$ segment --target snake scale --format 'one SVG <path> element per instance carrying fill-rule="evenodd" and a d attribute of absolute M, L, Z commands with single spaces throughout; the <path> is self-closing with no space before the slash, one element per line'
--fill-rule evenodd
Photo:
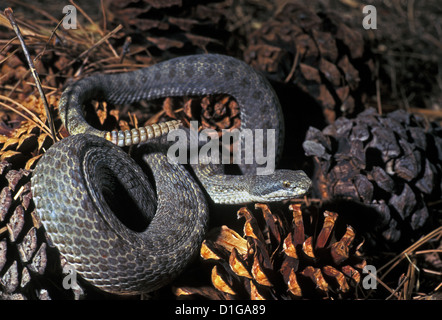
<path fill-rule="evenodd" d="M 60 101 L 59 108 L 62 120 L 71 135 L 55 144 L 45 153 L 36 166 L 32 179 L 32 191 L 38 214 L 51 240 L 71 266 L 85 279 L 102 290 L 120 294 L 135 294 L 154 290 L 166 284 L 181 272 L 197 253 L 205 234 L 209 213 L 205 190 L 215 203 L 269 202 L 301 196 L 310 188 L 311 182 L 303 171 L 277 170 L 272 174 L 260 176 L 252 173 L 257 164 L 239 165 L 244 175 L 226 175 L 221 171 L 222 165 L 192 165 L 193 174 L 188 166 L 168 162 L 161 139 L 153 139 L 139 145 L 144 160 L 153 177 L 153 184 L 139 165 L 120 148 L 107 140 L 115 140 L 110 133 L 97 130 L 85 122 L 82 109 L 85 102 L 91 99 L 102 99 L 114 104 L 125 104 L 167 96 L 186 96 L 225 93 L 235 98 L 240 107 L 241 129 L 276 129 L 276 146 L 268 146 L 264 142 L 264 149 L 275 147 L 277 156 L 281 154 L 284 128 L 282 112 L 276 95 L 264 77 L 242 61 L 224 55 L 204 54 L 176 58 L 136 71 L 109 75 L 97 74 L 77 81 L 65 88 Z M 139 142 L 140 135 L 145 135 L 147 129 L 117 134 L 130 142 Z M 155 128 L 162 134 L 177 127 L 177 122 Z"/>

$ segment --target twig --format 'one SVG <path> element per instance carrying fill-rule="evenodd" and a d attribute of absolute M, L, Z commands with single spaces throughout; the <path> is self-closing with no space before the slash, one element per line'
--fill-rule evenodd
<path fill-rule="evenodd" d="M 363 6 L 364 5 L 356 1 L 352 0 L 340 0 L 341 4 L 342 2 L 343 4 L 355 9 L 362 10 Z"/>
<path fill-rule="evenodd" d="M 419 286 L 418 277 L 420 273 L 420 269 L 416 266 L 416 261 L 414 257 L 412 261 L 408 255 L 409 254 L 405 254 L 406 259 L 409 261 L 409 264 L 407 272 L 407 278 L 409 278 L 409 282 L 408 280 L 404 285 L 404 289 L 403 293 L 404 297 L 405 300 L 409 300 L 413 291 L 414 288 Z M 418 275 L 416 278 L 416 271 Z"/>
<path fill-rule="evenodd" d="M 113 30 L 106 35 L 94 44 L 89 48 L 84 51 L 74 59 L 62 68 L 59 72 L 71 66 L 77 61 L 81 59 L 86 56 L 89 52 L 93 50 L 97 47 L 99 46 L 109 38 L 113 36 L 116 33 L 124 27 L 120 24 Z"/>
<path fill-rule="evenodd" d="M 295 58 L 294 56 L 294 61 L 290 71 L 287 77 L 285 78 L 284 83 L 285 83 L 289 82 L 295 72 L 298 62 L 300 49 L 299 51 L 297 47 Z"/>
<path fill-rule="evenodd" d="M 416 255 L 431 253 L 442 253 L 442 249 L 428 249 L 430 250 L 426 250 L 416 251 L 415 254 Z"/>
<path fill-rule="evenodd" d="M 442 287 L 442 282 L 440 283 L 439 283 L 433 291 L 434 292 L 435 292 L 439 291 Z"/>
<path fill-rule="evenodd" d="M 7 232 L 7 226 L 6 226 L 2 228 L 0 228 L 0 235 L 6 232 Z"/>
<path fill-rule="evenodd" d="M 30 72 L 30 70 L 26 70 L 25 74 L 19 79 L 17 81 L 9 92 L 8 95 L 8 97 L 11 97 L 22 81 L 26 78 L 27 78 Z"/>
<path fill-rule="evenodd" d="M 376 97 L 378 113 L 381 115 L 382 115 L 382 107 L 381 100 L 380 87 L 379 68 L 379 62 L 376 62 L 376 78 L 375 82 L 376 88 Z"/>
<path fill-rule="evenodd" d="M 68 1 L 78 9 L 81 13 L 92 25 L 96 27 L 101 36 L 104 37 L 105 34 L 101 29 L 89 16 L 85 11 L 72 0 L 70 0 Z M 111 51 L 112 51 L 113 55 L 118 58 L 118 54 L 113 47 L 106 37 L 104 38 L 103 38 L 106 43 Z"/>
<path fill-rule="evenodd" d="M 24 185 L 23 187 L 22 185 L 21 187 L 14 196 L 13 199 L 16 201 L 18 199 L 25 189 Z"/>
<path fill-rule="evenodd" d="M 405 282 L 409 280 L 407 277 L 408 276 L 404 276 L 401 280 L 396 289 L 392 292 L 390 296 L 389 296 L 384 300 L 390 300 L 394 295 L 397 299 L 397 293 L 401 287 L 402 287 Z"/>
<path fill-rule="evenodd" d="M 400 94 L 401 94 L 404 105 L 406 111 L 409 112 L 410 106 L 409 102 L 406 96 L 404 88 L 401 85 L 400 88 Z"/>
<path fill-rule="evenodd" d="M 46 95 L 50 95 L 49 96 L 51 95 L 58 90 L 57 88 L 47 85 L 43 85 L 41 86 L 45 89 L 51 90 L 51 92 Z M 35 83 L 30 82 L 26 81 L 24 83 L 31 86 L 36 86 Z"/>
<path fill-rule="evenodd" d="M 31 4 L 32 3 L 27 2 L 27 3 L 17 0 L 10 0 L 14 3 L 27 8 L 32 9 L 32 11 L 38 12 L 40 14 L 55 23 L 56 23 L 58 22 L 59 21 L 45 10 L 40 9 L 39 7 Z"/>
<path fill-rule="evenodd" d="M 69 13 L 66 13 L 64 17 L 58 22 L 56 26 L 51 33 L 50 37 L 49 38 L 46 43 L 46 44 L 41 53 L 36 56 L 35 59 L 36 60 L 40 58 L 40 56 L 44 55 L 44 54 L 46 51 L 48 45 L 51 41 L 54 36 L 54 35 L 62 42 L 58 35 L 56 33 L 60 26 L 63 22 L 65 18 Z"/>
<path fill-rule="evenodd" d="M 103 31 L 105 32 L 107 29 L 107 21 L 106 12 L 104 4 L 104 1 L 102 0 L 100 0 L 100 4 L 103 18 Z"/>
<path fill-rule="evenodd" d="M 47 99 L 41 86 L 40 80 L 33 63 L 28 51 L 22 35 L 18 26 L 15 21 L 12 9 L 8 7 L 4 11 L 5 16 L 7 17 L 17 36 L 20 42 L 31 72 L 34 78 L 40 95 L 44 104 L 45 110 L 51 133 L 53 141 L 56 142 L 56 135 L 55 130 L 54 123 Z"/>
<path fill-rule="evenodd" d="M 414 0 L 409 0 L 407 4 L 407 14 L 408 22 L 410 30 L 412 33 L 416 33 L 416 28 L 414 16 Z"/>
<path fill-rule="evenodd" d="M 400 299 L 400 297 L 396 291 L 397 291 L 397 289 L 395 290 L 392 289 L 378 277 L 376 276 L 378 275 L 373 274 L 369 271 L 367 270 L 369 275 L 370 275 L 375 278 L 376 282 L 377 282 L 383 286 L 386 290 L 390 292 L 390 296 L 386 299 L 388 299 L 392 296 L 396 297 L 399 301 Z"/>
<path fill-rule="evenodd" d="M 15 37 L 11 39 L 6 42 L 4 46 L 0 49 L 0 53 L 1 53 L 7 48 L 8 48 L 9 45 L 16 40 L 16 37 Z M 5 57 L 5 58 L 0 61 L 0 65 L 1 64 L 16 53 L 18 50 L 19 49 L 15 49 L 11 54 Z"/>
<path fill-rule="evenodd" d="M 427 116 L 434 117 L 442 117 L 442 111 L 440 110 L 432 110 L 428 109 L 418 108 L 411 107 L 410 109 L 409 107 L 409 112 L 414 113 L 419 113 Z"/>
<path fill-rule="evenodd" d="M 131 45 L 132 40 L 130 36 L 127 36 L 123 45 L 120 60 L 120 64 L 122 64 L 125 57 L 129 52 L 130 48 L 130 43 Z"/>
<path fill-rule="evenodd" d="M 25 22 L 21 21 L 19 19 L 16 20 L 20 21 L 21 27 L 21 33 L 25 36 L 38 36 L 39 31 L 37 30 L 35 26 L 32 26 Z M 5 27 L 13 29 L 11 26 L 11 24 L 7 17 L 6 18 L 5 14 L 0 14 L 0 25 Z"/>
<path fill-rule="evenodd" d="M 430 274 L 436 275 L 438 276 L 442 276 L 442 272 L 437 271 L 425 268 L 423 268 L 422 271 L 427 273 Z"/>
<path fill-rule="evenodd" d="M 422 245 L 431 239 L 438 237 L 442 235 L 442 227 L 438 227 L 438 228 L 421 238 L 416 242 L 394 258 L 385 264 L 385 265 L 378 269 L 378 273 L 390 266 L 386 272 L 382 275 L 381 279 L 386 278 L 384 277 L 399 264 L 402 260 L 406 258 L 406 254 L 410 254 Z"/>
<path fill-rule="evenodd" d="M 430 34 L 426 33 L 422 35 L 422 39 L 431 44 L 436 46 L 440 49 L 442 49 L 442 42 L 440 41 L 436 38 Z"/>

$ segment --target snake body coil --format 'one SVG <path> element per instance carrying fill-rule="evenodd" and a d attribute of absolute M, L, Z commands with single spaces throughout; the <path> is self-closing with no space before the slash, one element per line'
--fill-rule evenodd
<path fill-rule="evenodd" d="M 278 156 L 282 151 L 283 119 L 278 100 L 266 79 L 243 62 L 227 56 L 209 54 L 176 58 L 138 71 L 111 75 L 95 75 L 76 82 L 64 90 L 59 106 L 62 120 L 71 135 L 52 146 L 40 160 L 32 176 L 32 188 L 37 211 L 48 234 L 63 256 L 84 278 L 103 290 L 121 294 L 132 294 L 151 291 L 164 285 L 180 272 L 197 252 L 204 236 L 208 218 L 208 208 L 204 194 L 191 174 L 181 165 L 168 162 L 162 146 L 157 139 L 145 144 L 143 158 L 152 173 L 155 183 L 153 188 L 142 169 L 125 153 L 109 141 L 109 134 L 93 128 L 85 121 L 82 111 L 82 103 L 93 98 L 100 98 L 115 104 L 130 103 L 141 100 L 169 96 L 200 95 L 223 93 L 232 95 L 240 106 L 241 129 L 276 129 L 276 146 L 264 145 L 264 149 L 275 147 Z M 245 175 L 225 176 L 218 166 L 193 165 L 194 172 L 212 199 L 218 203 L 242 203 L 256 201 L 269 202 L 303 195 L 309 189 L 311 182 L 302 171 L 278 170 L 267 176 L 251 175 L 257 164 L 243 164 L 239 166 Z M 130 143 L 139 133 L 135 132 L 126 138 Z M 167 130 L 174 129 L 175 123 Z"/>

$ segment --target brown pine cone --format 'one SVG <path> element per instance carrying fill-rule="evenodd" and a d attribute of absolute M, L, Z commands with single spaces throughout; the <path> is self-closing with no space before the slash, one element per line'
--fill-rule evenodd
<path fill-rule="evenodd" d="M 428 128 L 422 118 L 400 110 L 381 117 L 374 109 L 370 108 L 358 115 L 355 119 L 341 118 L 321 131 L 310 127 L 303 145 L 306 155 L 313 156 L 315 168 L 314 180 L 314 191 L 319 198 L 332 202 L 338 199 L 350 200 L 374 209 L 379 215 L 377 221 L 371 220 L 375 231 L 381 233 L 387 243 L 396 243 L 402 240 L 404 246 L 419 237 L 425 225 L 431 223 L 431 213 L 427 205 L 428 201 L 441 199 L 442 179 L 442 129 L 436 125 Z"/>
<path fill-rule="evenodd" d="M 262 23 L 262 27 L 248 36 L 248 47 L 244 54 L 244 60 L 257 69 L 261 70 L 271 79 L 278 82 L 290 83 L 300 88 L 314 99 L 322 108 L 326 121 L 331 124 L 339 115 L 353 115 L 361 110 L 365 94 L 372 84 L 371 78 L 373 63 L 369 56 L 362 34 L 344 24 L 338 14 L 331 12 L 324 12 L 316 13 L 305 5 L 295 1 L 290 1 L 280 8 L 272 18 Z"/>
<path fill-rule="evenodd" d="M 214 228 L 209 233 L 201 248 L 201 257 L 212 264 L 211 279 L 213 287 L 185 285 L 175 288 L 174 293 L 181 298 L 238 299 L 250 299 L 254 300 L 269 299 L 329 298 L 337 299 L 354 297 L 361 278 L 361 273 L 366 263 L 359 251 L 353 227 L 337 224 L 338 214 L 326 211 L 322 215 L 312 206 L 301 210 L 301 204 L 292 204 L 288 207 L 292 213 L 290 218 L 287 208 L 282 210 L 263 204 L 256 204 L 254 213 L 243 207 L 238 212 L 238 218 L 245 218 L 243 237 L 226 226 Z"/>
<path fill-rule="evenodd" d="M 111 0 L 109 8 L 112 15 L 111 20 L 117 24 L 121 23 L 126 28 L 125 35 L 132 37 L 132 42 L 143 47 L 147 47 L 150 53 L 155 56 L 160 54 L 163 59 L 173 56 L 211 51 L 223 51 L 224 44 L 229 34 L 225 29 L 225 16 L 227 8 L 227 4 L 206 1 L 202 4 L 177 0 L 162 1 L 154 0 L 127 0 L 123 1 Z"/>
<path fill-rule="evenodd" d="M 0 299 L 14 300 L 33 299 L 51 299 L 53 295 L 66 298 L 81 295 L 82 291 L 81 287 L 76 287 L 71 290 L 64 290 L 62 286 L 62 275 L 60 258 L 55 249 L 49 246 L 44 230 L 41 226 L 38 216 L 36 215 L 31 193 L 30 171 L 22 169 L 18 170 L 12 169 L 12 165 L 4 161 L 0 165 L 0 185 L 4 187 L 0 191 Z"/>

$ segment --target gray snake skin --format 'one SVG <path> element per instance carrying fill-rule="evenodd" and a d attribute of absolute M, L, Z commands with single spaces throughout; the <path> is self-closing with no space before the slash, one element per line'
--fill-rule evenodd
<path fill-rule="evenodd" d="M 258 164 L 239 165 L 244 175 L 224 175 L 221 165 L 192 165 L 194 176 L 184 165 L 171 163 L 166 158 L 164 139 L 152 139 L 139 146 L 139 153 L 149 169 L 154 181 L 153 187 L 147 175 L 135 161 L 109 140 L 110 134 L 93 128 L 85 121 L 82 110 L 83 103 L 93 98 L 102 99 L 114 104 L 126 104 L 141 100 L 170 96 L 203 95 L 218 93 L 229 94 L 236 99 L 240 107 L 241 129 L 276 129 L 276 154 L 280 157 L 284 129 L 281 109 L 275 93 L 265 78 L 243 62 L 227 56 L 211 54 L 175 58 L 134 72 L 108 75 L 98 74 L 78 81 L 67 87 L 62 96 L 59 107 L 62 120 L 71 135 L 52 146 L 40 160 L 33 173 L 32 189 L 37 211 L 51 240 L 68 262 L 85 279 L 102 290 L 119 294 L 135 294 L 154 290 L 168 283 L 183 270 L 192 258 L 197 254 L 206 230 L 209 213 L 205 193 L 201 190 L 200 184 L 215 203 L 269 202 L 301 196 L 310 189 L 311 181 L 302 171 L 278 170 L 269 175 L 258 176 L 252 172 Z M 126 137 L 126 141 L 138 143 L 141 131 L 118 133 Z M 162 134 L 177 127 L 175 122 L 169 126 L 154 127 Z"/>

